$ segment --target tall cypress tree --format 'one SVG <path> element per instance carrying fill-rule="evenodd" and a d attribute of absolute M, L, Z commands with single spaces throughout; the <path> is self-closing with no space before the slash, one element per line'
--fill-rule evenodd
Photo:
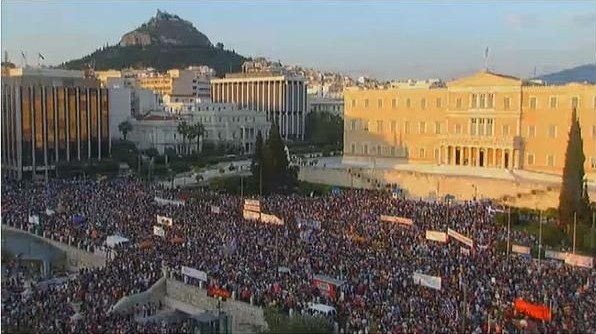
<path fill-rule="evenodd" d="M 581 135 L 581 129 L 575 107 L 572 112 L 571 126 L 569 132 L 568 143 L 565 156 L 565 163 L 563 171 L 562 184 L 559 199 L 559 218 L 562 223 L 568 226 L 573 223 L 574 214 L 577 213 L 578 221 L 585 219 L 588 209 L 587 204 L 589 201 L 584 193 L 584 181 L 585 172 L 584 168 L 585 156 L 583 150 L 583 141 Z"/>
<path fill-rule="evenodd" d="M 265 156 L 265 171 L 267 172 L 268 184 L 271 191 L 278 191 L 279 189 L 289 185 L 288 178 L 289 175 L 288 170 L 288 162 L 284 144 L 280 134 L 278 123 L 272 123 L 269 137 L 266 144 L 264 158 Z"/>
<path fill-rule="evenodd" d="M 255 150 L 252 158 L 251 165 L 251 170 L 253 178 L 255 184 L 259 185 L 261 173 L 260 175 L 261 168 L 263 168 L 263 160 L 264 162 L 263 156 L 264 152 L 263 151 L 264 148 L 263 137 L 260 129 L 257 133 L 255 140 Z"/>

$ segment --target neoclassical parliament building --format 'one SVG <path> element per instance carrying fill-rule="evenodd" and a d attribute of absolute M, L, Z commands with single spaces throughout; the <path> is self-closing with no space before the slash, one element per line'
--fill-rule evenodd
<path fill-rule="evenodd" d="M 368 89 L 350 88 L 345 91 L 344 163 L 365 163 L 378 166 L 404 162 L 517 170 L 562 175 L 572 111 L 575 107 L 582 130 L 586 174 L 592 181 L 596 172 L 596 88 L 594 84 L 572 83 L 564 85 L 548 85 L 486 71 L 482 71 L 471 76 L 438 85 L 434 84 L 424 88 L 403 87 L 380 89 Z"/>

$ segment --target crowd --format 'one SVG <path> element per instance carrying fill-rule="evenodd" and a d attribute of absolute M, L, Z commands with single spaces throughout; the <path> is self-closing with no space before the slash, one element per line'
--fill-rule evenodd
<path fill-rule="evenodd" d="M 484 333 L 491 332 L 594 333 L 596 329 L 596 272 L 592 269 L 574 268 L 551 261 L 536 261 L 513 254 L 508 255 L 494 245 L 507 238 L 507 230 L 497 224 L 486 203 L 472 202 L 450 204 L 392 198 L 386 191 L 347 190 L 317 198 L 294 195 L 272 195 L 262 199 L 261 210 L 284 219 L 285 225 L 274 225 L 244 220 L 242 216 L 242 200 L 239 196 L 206 192 L 196 197 L 188 197 L 178 190 L 170 191 L 127 179 L 54 181 L 48 185 L 3 182 L 2 187 L 2 223 L 61 240 L 89 251 L 104 251 L 106 236 L 121 235 L 132 241 L 126 246 L 120 247 L 102 268 L 82 270 L 64 286 L 31 292 L 24 298 L 15 292 L 5 304 L 3 283 L 3 308 L 2 323 L 10 328 L 67 333 L 155 333 L 188 332 L 188 324 L 168 325 L 135 322 L 135 314 L 118 315 L 109 311 L 121 297 L 143 291 L 161 278 L 163 266 L 182 280 L 181 266 L 191 267 L 208 273 L 207 285 L 229 290 L 237 299 L 262 306 L 275 305 L 292 314 L 302 313 L 314 301 L 334 306 L 338 310 L 337 324 L 344 333 Z M 536 321 L 512 312 L 512 302 L 520 297 L 529 302 L 550 306 L 553 311 L 552 321 Z M 475 248 L 462 253 L 462 244 L 451 240 L 447 243 L 425 240 L 425 230 L 446 231 L 448 227 L 475 240 Z M 334 298 L 313 285 L 313 276 L 320 274 L 345 281 Z M 417 285 L 412 278 L 413 272 L 442 277 L 441 291 Z M 157 215 L 173 218 L 173 225 L 165 228 L 165 237 L 152 235 Z M 414 221 L 413 226 L 379 221 L 379 215 L 406 217 Z M 157 205 L 155 195 L 165 198 L 184 198 L 185 205 Z M 518 231 L 512 234 L 513 242 L 530 246 L 535 240 Z M 304 234 L 304 220 L 320 222 L 320 226 Z M 32 214 L 39 215 L 39 224 L 30 224 L 28 218 Z M 73 321 L 76 312 L 85 321 Z M 280 273 L 279 266 L 290 269 Z"/>

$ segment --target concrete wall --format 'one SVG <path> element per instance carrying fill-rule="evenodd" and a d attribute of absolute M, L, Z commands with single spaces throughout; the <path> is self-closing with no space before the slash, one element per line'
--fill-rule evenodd
<path fill-rule="evenodd" d="M 265 329 L 268 327 L 265 321 L 262 308 L 256 306 L 252 306 L 243 302 L 230 300 L 221 303 L 221 309 L 232 316 L 233 328 L 233 333 L 241 333 L 252 332 L 256 326 Z M 196 308 L 204 310 L 213 310 L 217 309 L 217 300 L 207 296 L 207 291 L 203 289 L 183 283 L 174 279 L 167 279 L 166 288 L 166 295 L 170 298 L 190 305 Z"/>
<path fill-rule="evenodd" d="M 561 184 L 556 183 L 522 180 L 514 180 L 456 175 L 446 175 L 416 172 L 412 171 L 356 169 L 349 173 L 347 169 L 326 169 L 301 167 L 299 175 L 300 180 L 309 182 L 368 189 L 375 189 L 384 188 L 386 184 L 396 184 L 405 191 L 408 197 L 423 198 L 443 197 L 448 194 L 454 195 L 457 200 L 470 200 L 474 197 L 500 200 L 505 196 L 513 196 L 508 201 L 514 206 L 544 209 L 558 206 L 558 198 Z M 590 188 L 590 198 L 596 198 L 596 188 Z"/>
<path fill-rule="evenodd" d="M 127 314 L 133 309 L 135 305 L 142 305 L 150 303 L 156 303 L 164 299 L 166 295 L 166 278 L 162 278 L 159 280 L 147 290 L 143 292 L 129 296 L 125 296 L 120 299 L 112 308 L 112 312 L 123 314 Z"/>
<path fill-rule="evenodd" d="M 70 246 L 57 240 L 48 239 L 30 232 L 2 224 L 1 231 L 11 231 L 17 233 L 21 233 L 30 237 L 39 239 L 65 252 L 67 261 L 67 270 L 72 271 L 77 271 L 82 268 L 91 267 L 100 267 L 105 265 L 106 259 L 106 254 L 102 252 L 91 253 L 73 246 Z"/>

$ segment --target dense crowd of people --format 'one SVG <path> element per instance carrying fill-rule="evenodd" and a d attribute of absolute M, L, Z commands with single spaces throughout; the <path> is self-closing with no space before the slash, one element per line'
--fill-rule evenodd
<path fill-rule="evenodd" d="M 479 202 L 447 203 L 398 199 L 383 191 L 347 190 L 315 198 L 292 195 L 273 195 L 262 198 L 261 210 L 284 219 L 282 226 L 243 219 L 241 196 L 206 192 L 190 197 L 180 190 L 165 190 L 129 179 L 54 181 L 50 184 L 2 183 L 2 223 L 65 242 L 91 252 L 106 252 L 105 239 L 111 235 L 125 236 L 131 243 L 118 248 L 101 268 L 83 269 L 64 285 L 41 290 L 34 287 L 25 295 L 15 282 L 3 291 L 2 325 L 14 330 L 69 333 L 183 333 L 191 331 L 187 322 L 165 326 L 158 323 L 134 321 L 138 314 L 117 315 L 109 310 L 121 297 L 144 291 L 162 277 L 162 268 L 167 268 L 175 277 L 182 279 L 182 265 L 207 272 L 209 286 L 228 290 L 239 300 L 262 306 L 275 305 L 289 313 L 301 315 L 312 301 L 330 305 L 337 309 L 337 325 L 344 333 L 484 333 L 491 332 L 594 333 L 596 329 L 596 272 L 592 269 L 574 268 L 552 261 L 538 261 L 501 251 L 494 245 L 507 238 L 507 230 L 497 223 L 487 204 Z M 551 321 L 538 321 L 513 312 L 512 303 L 516 298 L 551 307 Z M 425 239 L 425 230 L 446 231 L 448 227 L 474 240 L 475 246 L 470 248 L 452 239 L 445 243 Z M 344 282 L 333 295 L 313 285 L 314 275 L 324 275 Z M 413 272 L 441 277 L 441 290 L 414 284 Z M 172 218 L 173 226 L 164 226 L 165 237 L 153 235 L 157 215 Z M 413 225 L 379 221 L 380 214 L 413 219 Z M 517 231 L 511 235 L 513 242 L 530 246 L 537 240 Z M 184 200 L 185 205 L 161 205 L 155 202 L 155 197 Z M 37 215 L 40 223 L 30 223 L 29 215 Z"/>

